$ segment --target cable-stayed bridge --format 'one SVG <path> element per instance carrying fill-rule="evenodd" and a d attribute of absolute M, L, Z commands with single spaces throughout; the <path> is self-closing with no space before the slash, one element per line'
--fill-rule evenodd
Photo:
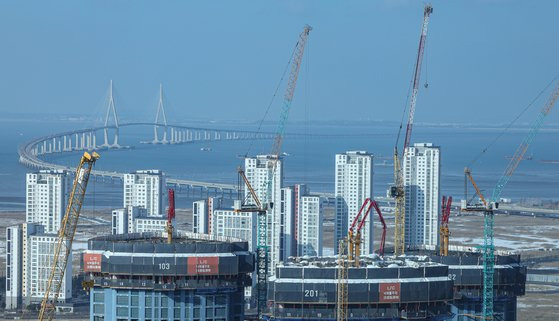
<path fill-rule="evenodd" d="M 159 98 L 156 115 L 154 122 L 133 122 L 123 123 L 119 121 L 113 97 L 113 86 L 111 81 L 104 125 L 100 126 L 51 134 L 36 138 L 18 147 L 19 162 L 28 167 L 36 169 L 75 171 L 73 167 L 52 163 L 44 160 L 44 156 L 81 151 L 93 151 L 128 149 L 131 147 L 121 145 L 119 141 L 120 130 L 140 126 L 153 128 L 153 139 L 141 143 L 171 145 L 197 143 L 215 141 L 242 140 L 273 139 L 276 134 L 269 132 L 207 128 L 168 124 L 163 101 L 163 91 L 160 86 Z M 236 184 L 226 184 L 169 178 L 165 179 L 168 185 L 178 189 L 195 190 L 201 194 L 212 195 L 236 196 L 238 188 Z M 103 170 L 94 170 L 90 173 L 94 178 L 111 181 L 122 181 L 125 173 Z"/>

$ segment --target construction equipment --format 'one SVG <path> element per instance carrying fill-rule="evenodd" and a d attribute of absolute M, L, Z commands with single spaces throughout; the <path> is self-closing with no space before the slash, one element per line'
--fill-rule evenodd
<path fill-rule="evenodd" d="M 81 158 L 80 162 L 76 169 L 74 181 L 66 211 L 61 223 L 61 227 L 59 231 L 54 253 L 50 275 L 47 284 L 38 317 L 38 321 L 48 320 L 52 320 L 55 312 L 55 305 L 58 299 L 63 282 L 66 269 L 68 262 L 68 258 L 71 253 L 73 241 L 90 174 L 93 166 L 100 156 L 95 152 L 89 153 L 85 152 Z"/>
<path fill-rule="evenodd" d="M 273 209 L 274 201 L 272 194 L 273 179 L 279 158 L 281 154 L 281 147 L 283 142 L 285 126 L 293 98 L 305 48 L 309 34 L 312 29 L 309 25 L 305 25 L 303 30 L 299 36 L 293 55 L 289 78 L 285 94 L 277 130 L 271 153 L 269 154 L 270 162 L 268 162 L 268 175 L 266 185 L 264 188 L 265 197 L 262 198 L 267 205 L 265 207 L 259 206 L 262 209 Z M 257 310 L 260 319 L 266 307 L 267 295 L 268 263 L 268 247 L 267 242 L 268 234 L 267 230 L 268 218 L 267 211 L 259 212 L 258 219 L 257 246 L 257 275 L 258 303 Z"/>
<path fill-rule="evenodd" d="M 381 243 L 379 249 L 379 254 L 384 256 L 384 249 L 386 233 L 386 224 L 383 217 L 377 202 L 368 198 L 366 198 L 361 207 L 358 213 L 355 217 L 348 231 L 348 260 L 354 262 L 355 267 L 360 267 L 359 261 L 361 250 L 362 236 L 361 231 L 372 208 L 376 211 L 383 226 L 383 231 L 381 239 Z M 366 208 L 365 212 L 362 211 Z M 363 218 L 361 216 L 363 212 Z"/>
<path fill-rule="evenodd" d="M 470 169 L 466 167 L 464 171 L 466 179 L 469 179 L 476 192 L 480 201 L 472 204 L 467 204 L 462 210 L 466 211 L 479 212 L 484 214 L 484 244 L 481 246 L 483 258 L 483 313 L 482 318 L 486 320 L 493 320 L 493 295 L 494 273 L 494 251 L 493 228 L 494 217 L 493 204 L 487 202 L 481 191 L 472 176 Z M 499 204 L 495 204 L 495 208 L 497 208 Z"/>
<path fill-rule="evenodd" d="M 441 211 L 441 215 L 440 238 L 440 256 L 448 256 L 449 242 L 449 238 L 450 234 L 448 226 L 452 202 L 452 196 L 447 197 L 443 196 L 442 200 Z"/>
<path fill-rule="evenodd" d="M 482 249 L 484 263 L 483 268 L 484 289 L 483 290 L 483 319 L 490 320 L 494 319 L 493 308 L 493 296 L 494 256 L 494 216 L 493 211 L 498 208 L 499 203 L 502 191 L 519 165 L 532 142 L 541 128 L 546 117 L 551 112 L 559 96 L 559 83 L 558 81 L 547 102 L 540 111 L 536 119 L 532 124 L 528 133 L 517 148 L 515 154 L 510 160 L 502 175 L 493 190 L 492 195 L 489 201 L 484 198 L 472 177 L 471 172 L 467 167 L 465 170 L 465 174 L 474 187 L 479 198 L 482 204 L 475 204 L 471 205 L 467 203 L 462 210 L 471 211 L 480 211 L 484 213 L 484 242 Z M 467 189 L 465 197 L 467 201 Z"/>
<path fill-rule="evenodd" d="M 167 223 L 166 227 L 167 235 L 167 241 L 170 245 L 172 243 L 173 233 L 173 225 L 172 221 L 175 217 L 175 205 L 174 190 L 169 188 L 168 191 L 168 200 L 167 219 Z"/>
<path fill-rule="evenodd" d="M 339 241 L 338 256 L 338 264 L 337 287 L 337 307 L 336 311 L 337 321 L 347 321 L 347 317 L 348 303 L 347 299 L 348 295 L 348 285 L 347 283 L 348 279 L 347 262 L 348 257 L 345 253 L 347 249 L 345 238 Z"/>
<path fill-rule="evenodd" d="M 419 89 L 420 76 L 423 57 L 430 15 L 433 11 L 432 5 L 428 4 L 424 6 L 424 15 L 414 72 L 412 92 L 410 101 L 409 110 L 404 143 L 402 152 L 402 156 L 399 155 L 398 150 L 399 139 L 402 127 L 402 123 L 400 125 L 394 150 L 394 185 L 390 189 L 390 196 L 395 198 L 395 232 L 394 251 L 395 255 L 399 255 L 404 254 L 405 248 L 405 202 L 404 179 L 401 167 L 407 149 L 410 145 L 412 131 L 414 119 L 417 96 Z"/>
<path fill-rule="evenodd" d="M 379 254 L 380 256 L 384 256 L 385 241 L 386 236 L 387 226 L 384 219 L 379 207 L 376 201 L 374 201 L 374 205 L 373 205 L 379 217 L 379 219 L 383 227 L 382 228 L 382 233 L 381 240 L 379 248 Z"/>
<path fill-rule="evenodd" d="M 239 194 L 239 199 L 242 191 L 241 184 L 241 180 L 248 190 L 255 204 L 246 204 L 246 198 L 240 208 L 235 208 L 234 211 L 238 213 L 243 212 L 256 212 L 260 214 L 264 214 L 268 211 L 265 206 L 263 206 L 254 189 L 246 176 L 244 170 L 240 167 L 238 167 L 239 183 L 239 189 L 238 187 Z"/>
<path fill-rule="evenodd" d="M 348 255 L 348 261 L 354 261 L 355 266 L 359 267 L 360 248 L 361 242 L 360 232 L 363 225 L 373 205 L 373 201 L 369 198 L 366 198 L 361 207 L 358 213 L 355 217 L 349 229 L 348 234 L 348 242 L 349 246 Z M 368 206 L 366 210 L 363 215 L 362 220 L 361 217 L 363 211 L 368 204 Z M 357 231 L 355 231 L 355 227 L 358 225 Z"/>

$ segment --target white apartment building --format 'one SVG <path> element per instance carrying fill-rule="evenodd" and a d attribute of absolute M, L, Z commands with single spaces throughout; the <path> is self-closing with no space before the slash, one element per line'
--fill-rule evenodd
<path fill-rule="evenodd" d="M 439 232 L 440 222 L 439 218 L 440 180 L 440 148 L 430 143 L 416 143 L 405 151 L 405 156 L 403 162 L 404 183 L 405 191 L 405 241 L 407 246 L 428 245 L 439 245 Z"/>
<path fill-rule="evenodd" d="M 281 190 L 283 183 L 283 171 L 282 160 L 277 160 L 275 171 L 272 175 L 272 183 L 269 190 L 270 194 L 268 200 L 273 203 L 273 207 L 268 206 L 267 219 L 268 232 L 267 243 L 269 247 L 269 273 L 274 275 L 276 264 L 282 260 L 281 255 L 285 244 L 282 244 L 282 230 L 285 226 L 285 221 L 282 220 L 279 203 L 281 198 Z M 268 177 L 270 170 L 270 166 L 273 161 L 272 156 L 264 155 L 257 155 L 259 156 L 245 158 L 245 174 L 256 193 L 262 203 L 266 203 Z M 255 204 L 248 189 L 245 185 L 245 199 Z"/>
<path fill-rule="evenodd" d="M 373 156 L 365 151 L 349 151 L 343 154 L 336 154 L 335 167 L 335 209 L 336 213 L 334 250 L 337 254 L 339 241 L 347 236 L 348 229 L 366 198 L 371 198 L 373 194 L 372 186 L 373 170 Z M 362 254 L 372 254 L 374 249 L 373 244 L 374 239 L 373 234 L 373 215 L 369 215 L 363 227 Z"/>
<path fill-rule="evenodd" d="M 322 256 L 323 221 L 322 204 L 319 196 L 301 196 L 299 207 L 298 216 L 298 223 L 299 227 L 297 236 L 298 244 L 298 256 Z"/>
<path fill-rule="evenodd" d="M 123 209 L 116 209 L 112 211 L 112 234 L 142 233 L 143 232 L 166 232 L 167 217 L 151 217 L 147 215 L 147 211 L 145 208 L 136 206 L 129 206 Z"/>
<path fill-rule="evenodd" d="M 285 242 L 284 261 L 290 256 L 322 256 L 322 238 L 323 228 L 322 203 L 320 197 L 311 195 L 306 185 L 297 184 L 291 187 L 282 188 L 281 193 L 281 214 L 285 221 L 284 236 L 283 241 Z"/>
<path fill-rule="evenodd" d="M 234 237 L 248 242 L 250 251 L 256 251 L 257 241 L 257 212 L 236 212 L 232 209 L 228 210 L 223 209 L 219 209 L 214 211 L 213 215 L 212 232 L 213 235 L 220 236 Z"/>
<path fill-rule="evenodd" d="M 45 234 L 43 225 L 32 223 L 25 223 L 14 226 L 7 227 L 6 238 L 6 309 L 15 309 L 33 303 L 39 303 L 43 299 L 48 280 L 50 275 L 54 252 L 55 245 L 58 237 L 57 234 Z M 72 297 L 72 265 L 68 263 L 64 278 L 59 298 L 59 302 L 65 302 Z M 70 255 L 69 262 L 73 259 Z"/>
<path fill-rule="evenodd" d="M 66 191 L 67 189 L 67 183 L 66 172 L 60 170 L 52 171 L 43 170 L 36 173 L 28 173 L 26 176 L 26 222 L 31 223 L 38 223 L 45 226 L 45 233 L 57 233 L 60 228 L 60 224 L 65 213 L 65 207 L 67 203 Z"/>
<path fill-rule="evenodd" d="M 124 175 L 123 207 L 125 208 L 129 206 L 137 206 L 145 208 L 147 211 L 147 215 L 153 217 L 159 217 L 163 216 L 164 208 L 163 198 L 165 182 L 163 172 L 159 170 L 138 170 L 136 172 Z"/>
<path fill-rule="evenodd" d="M 55 246 L 58 239 L 58 234 L 48 234 L 38 233 L 28 238 L 29 260 L 23 266 L 28 266 L 28 270 L 23 272 L 24 286 L 24 304 L 35 303 L 41 302 L 44 297 L 51 271 L 52 264 L 54 259 Z M 72 297 L 72 263 L 72 252 L 68 259 L 69 264 L 67 265 L 59 297 L 58 302 L 65 302 Z M 26 277 L 26 271 L 28 274 Z"/>
<path fill-rule="evenodd" d="M 193 213 L 192 230 L 194 233 L 209 234 L 213 234 L 211 229 L 212 225 L 213 212 L 217 209 L 223 209 L 231 206 L 233 203 L 220 197 L 208 197 L 207 199 L 195 201 L 193 203 Z"/>

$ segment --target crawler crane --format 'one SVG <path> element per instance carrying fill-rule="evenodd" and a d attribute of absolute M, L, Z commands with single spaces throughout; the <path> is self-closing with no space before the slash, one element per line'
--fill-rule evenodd
<path fill-rule="evenodd" d="M 390 196 L 395 199 L 395 227 L 394 254 L 399 255 L 404 254 L 405 248 L 405 202 L 404 179 L 401 166 L 407 149 L 410 145 L 412 131 L 414 119 L 417 96 L 419 89 L 420 76 L 430 16 L 433 11 L 432 5 L 428 4 L 424 6 L 424 15 L 416 61 L 413 80 L 413 84 L 410 102 L 407 126 L 406 127 L 405 138 L 401 156 L 399 155 L 398 148 L 400 133 L 402 127 L 402 123 L 400 126 L 397 139 L 394 148 L 394 184 L 390 189 Z"/>
<path fill-rule="evenodd" d="M 74 181 L 66 211 L 61 223 L 61 227 L 58 234 L 58 238 L 54 246 L 54 255 L 51 269 L 38 317 L 38 321 L 49 320 L 53 320 L 56 308 L 55 305 L 59 297 L 64 278 L 69 256 L 72 250 L 72 245 L 79 217 L 92 167 L 100 156 L 95 152 L 90 153 L 85 152 L 81 158 L 80 162 L 76 168 Z"/>

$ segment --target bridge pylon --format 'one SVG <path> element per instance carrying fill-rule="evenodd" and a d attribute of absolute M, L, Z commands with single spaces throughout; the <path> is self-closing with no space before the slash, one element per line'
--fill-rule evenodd
<path fill-rule="evenodd" d="M 117 115 L 116 110 L 113 94 L 113 82 L 114 81 L 110 80 L 109 93 L 107 101 L 107 108 L 104 126 L 104 142 L 102 147 L 113 148 L 119 148 L 120 146 L 118 142 L 119 134 L 119 123 Z M 116 128 L 112 144 L 109 144 L 108 130 L 112 127 Z M 110 125 L 111 115 L 113 119 L 114 125 Z"/>
<path fill-rule="evenodd" d="M 167 139 L 167 133 L 168 125 L 163 100 L 163 93 L 162 84 L 160 84 L 159 93 L 159 97 L 154 125 L 154 137 L 153 144 L 166 144 L 170 142 Z M 161 140 L 159 138 L 158 131 L 159 127 L 163 127 L 163 136 Z"/>

